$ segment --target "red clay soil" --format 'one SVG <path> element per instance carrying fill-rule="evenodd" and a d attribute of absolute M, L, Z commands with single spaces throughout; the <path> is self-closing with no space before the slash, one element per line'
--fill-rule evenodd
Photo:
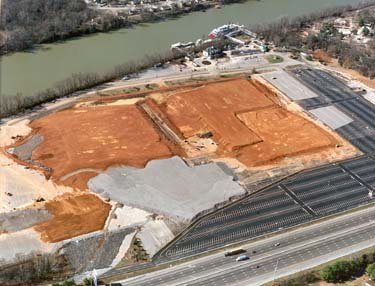
<path fill-rule="evenodd" d="M 73 237 L 99 230 L 103 228 L 107 217 L 111 208 L 109 204 L 105 203 L 96 196 L 89 194 L 82 194 L 76 196 L 64 195 L 54 200 L 46 202 L 45 206 L 49 212 L 53 215 L 53 219 L 33 225 L 35 230 L 41 233 L 41 239 L 46 242 L 56 242 Z"/>
<path fill-rule="evenodd" d="M 178 93 L 168 98 L 164 107 L 166 113 L 171 122 L 175 125 L 186 138 L 204 132 L 211 131 L 214 135 L 214 139 L 222 150 L 232 151 L 241 147 L 261 142 L 261 138 L 236 118 L 236 113 L 254 110 L 274 105 L 274 102 L 268 98 L 253 85 L 248 81 L 244 79 L 233 79 L 235 80 L 212 83 L 184 92 Z"/>
<path fill-rule="evenodd" d="M 135 104 L 127 106 L 107 106 L 74 108 L 51 114 L 45 117 L 33 121 L 30 126 L 44 137 L 44 142 L 33 151 L 32 159 L 52 169 L 52 178 L 57 180 L 63 176 L 80 169 L 91 168 L 103 170 L 112 165 L 126 165 L 136 167 L 144 167 L 149 160 L 169 157 L 173 155 L 175 146 L 160 135 L 150 120 Z"/>
<path fill-rule="evenodd" d="M 201 87 L 185 92 L 176 93 L 168 98 L 162 107 L 168 118 L 182 134 L 186 138 L 204 132 L 211 131 L 214 135 L 213 139 L 220 145 L 216 153 L 220 156 L 236 157 L 243 163 L 250 167 L 268 163 L 281 158 L 308 152 L 314 153 L 320 149 L 333 147 L 336 143 L 335 138 L 327 132 L 306 119 L 279 106 L 274 93 L 261 84 L 243 79 L 235 79 L 230 81 L 209 83 Z"/>
<path fill-rule="evenodd" d="M 258 166 L 287 156 L 291 156 L 303 153 L 317 151 L 322 148 L 335 146 L 336 140 L 325 131 L 306 119 L 288 111 L 280 107 L 274 107 L 256 111 L 244 113 L 237 115 L 240 120 L 263 139 L 261 143 L 243 147 L 237 155 L 238 159 L 247 166 Z"/>
<path fill-rule="evenodd" d="M 81 173 L 74 175 L 73 175 L 61 182 L 64 185 L 72 188 L 78 190 L 84 190 L 88 189 L 87 186 L 88 181 L 92 178 L 98 175 L 98 173 L 96 172 L 81 172 Z"/>

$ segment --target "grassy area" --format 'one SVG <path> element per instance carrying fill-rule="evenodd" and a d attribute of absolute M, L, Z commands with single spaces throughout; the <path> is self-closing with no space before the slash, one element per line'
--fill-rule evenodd
<path fill-rule="evenodd" d="M 245 42 L 249 42 L 251 41 L 251 37 L 245 34 L 241 34 L 235 37 L 235 38 Z"/>
<path fill-rule="evenodd" d="M 217 79 L 218 77 L 213 76 L 211 77 L 201 77 L 178 80 L 170 81 L 165 81 L 165 84 L 168 86 L 172 86 L 170 87 L 186 84 L 191 84 L 203 82 L 210 80 Z"/>
<path fill-rule="evenodd" d="M 280 63 L 284 61 L 283 57 L 282 57 L 278 55 L 270 55 L 266 56 L 267 61 L 272 64 L 273 63 Z"/>
<path fill-rule="evenodd" d="M 122 259 L 115 267 L 116 268 L 125 267 L 123 266 L 131 265 L 135 263 L 141 263 L 149 261 L 150 258 L 143 247 L 140 240 L 138 238 L 134 238 L 130 247 L 125 255 Z"/>
<path fill-rule="evenodd" d="M 140 86 L 129 86 L 131 87 L 122 88 L 106 91 L 99 91 L 98 94 L 100 96 L 108 96 L 124 94 L 128 94 L 141 91 L 148 91 L 153 90 L 159 88 L 159 85 L 154 83 L 150 84 L 148 84 Z"/>

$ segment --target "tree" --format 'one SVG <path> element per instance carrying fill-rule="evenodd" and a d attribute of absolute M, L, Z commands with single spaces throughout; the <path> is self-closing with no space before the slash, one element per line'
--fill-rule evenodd
<path fill-rule="evenodd" d="M 359 20 L 359 26 L 362 27 L 365 25 L 365 21 L 363 17 L 362 16 Z"/>
<path fill-rule="evenodd" d="M 338 261 L 331 265 L 329 265 L 325 267 L 320 271 L 320 275 L 321 277 L 324 281 L 334 283 L 347 281 L 352 275 L 352 266 L 350 262 L 346 260 L 340 260 L 342 261 Z"/>
<path fill-rule="evenodd" d="M 362 31 L 362 32 L 364 36 L 368 36 L 370 32 L 370 30 L 366 27 L 364 27 Z"/>
<path fill-rule="evenodd" d="M 375 280 L 375 263 L 371 263 L 373 264 L 369 264 L 366 269 L 366 272 L 369 277 L 371 280 Z"/>

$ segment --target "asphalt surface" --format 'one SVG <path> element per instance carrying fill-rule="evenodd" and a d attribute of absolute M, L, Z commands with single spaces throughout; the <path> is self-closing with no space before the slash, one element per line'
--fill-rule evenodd
<path fill-rule="evenodd" d="M 173 267 L 124 280 L 119 282 L 126 286 L 166 285 L 170 286 L 187 285 L 207 286 L 212 285 L 218 286 L 223 285 L 260 285 L 276 278 L 318 265 L 328 260 L 350 254 L 375 244 L 375 207 L 365 209 L 296 230 L 242 246 L 246 250 L 250 260 L 239 262 L 234 261 L 237 256 L 224 257 L 225 251 Z"/>
<path fill-rule="evenodd" d="M 347 86 L 345 82 L 326 72 L 321 70 L 305 69 L 296 69 L 289 71 L 293 76 L 317 94 L 320 96 L 298 101 L 301 106 L 307 110 L 312 110 L 323 107 L 333 106 L 351 118 L 354 121 L 335 130 L 364 153 L 375 153 L 375 108 L 373 104 L 354 92 Z M 329 121 L 335 121 L 334 117 Z"/>

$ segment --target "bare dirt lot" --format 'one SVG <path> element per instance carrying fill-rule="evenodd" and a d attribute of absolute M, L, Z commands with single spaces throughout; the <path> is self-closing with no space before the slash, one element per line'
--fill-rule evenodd
<path fill-rule="evenodd" d="M 37 133 L 43 136 L 44 140 L 32 153 L 32 160 L 47 166 L 52 169 L 51 175 L 57 181 L 64 176 L 64 184 L 71 184 L 80 188 L 93 174 L 90 169 L 103 170 L 112 165 L 120 164 L 137 167 L 143 167 L 149 160 L 170 157 L 173 153 L 173 145 L 161 136 L 151 122 L 136 105 L 129 105 L 113 106 L 78 107 L 51 114 L 30 123 L 30 127 Z M 81 169 L 89 171 L 77 174 L 73 173 Z M 71 173 L 75 178 L 68 178 Z"/>
<path fill-rule="evenodd" d="M 296 111 L 290 111 L 279 105 L 280 100 L 276 97 L 275 93 L 259 82 L 236 78 L 236 79 L 214 82 L 209 82 L 203 85 L 169 95 L 168 94 L 163 102 L 159 101 L 161 108 L 169 120 L 185 139 L 207 132 L 212 132 L 214 141 L 219 145 L 215 155 L 221 157 L 233 157 L 237 159 L 248 167 L 271 164 L 283 158 L 302 154 L 307 155 L 330 149 L 334 150 L 339 142 L 338 138 L 307 119 Z"/>
<path fill-rule="evenodd" d="M 243 79 L 237 79 L 232 81 L 225 81 L 201 86 L 185 92 L 177 93 L 169 97 L 164 105 L 165 112 L 170 120 L 180 131 L 186 138 L 209 131 L 213 132 L 215 142 L 219 143 L 219 148 L 223 151 L 232 151 L 241 147 L 254 144 L 263 140 L 236 118 L 236 113 L 240 113 L 274 105 L 272 101 L 263 95 L 252 85 L 247 81 Z"/>
<path fill-rule="evenodd" d="M 109 204 L 105 203 L 96 196 L 89 194 L 79 194 L 81 195 L 73 196 L 69 195 L 56 198 L 55 200 L 49 201 L 45 204 L 46 209 L 53 215 L 52 219 L 34 225 L 35 230 L 41 233 L 42 240 L 46 242 L 55 242 L 91 232 L 102 229 L 111 208 Z"/>

